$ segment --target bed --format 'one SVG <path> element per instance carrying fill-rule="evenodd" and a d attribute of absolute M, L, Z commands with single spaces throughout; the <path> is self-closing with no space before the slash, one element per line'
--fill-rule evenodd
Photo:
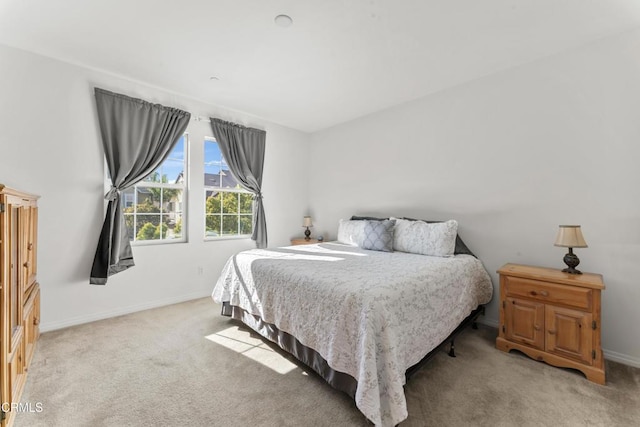
<path fill-rule="evenodd" d="M 333 386 L 350 394 L 363 415 L 377 426 L 394 426 L 408 417 L 404 390 L 407 375 L 425 356 L 444 342 L 461 323 L 492 298 L 492 286 L 489 276 L 480 261 L 472 255 L 464 254 L 442 257 L 400 252 L 381 252 L 337 242 L 310 245 L 248 250 L 235 255 L 228 260 L 212 294 L 214 301 L 223 304 L 223 314 L 238 319 L 263 336 L 275 342 L 318 373 Z"/>

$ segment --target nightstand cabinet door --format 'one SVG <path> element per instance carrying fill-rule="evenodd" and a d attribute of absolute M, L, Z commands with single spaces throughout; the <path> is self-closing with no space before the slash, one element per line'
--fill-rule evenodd
<path fill-rule="evenodd" d="M 550 305 L 546 307 L 546 317 L 545 321 L 547 330 L 546 351 L 553 354 L 578 360 L 583 363 L 591 365 L 593 360 L 592 353 L 592 332 L 591 328 L 592 318 L 591 314 L 580 311 Z"/>
<path fill-rule="evenodd" d="M 506 298 L 505 317 L 507 320 L 506 324 L 505 337 L 509 340 L 526 344 L 539 349 L 544 349 L 545 339 L 544 333 L 545 309 L 545 305 L 542 303 L 521 299 L 511 298 Z"/>

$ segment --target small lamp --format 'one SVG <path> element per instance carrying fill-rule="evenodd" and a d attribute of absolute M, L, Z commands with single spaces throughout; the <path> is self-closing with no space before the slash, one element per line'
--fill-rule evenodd
<path fill-rule="evenodd" d="M 561 271 L 571 274 L 581 274 L 583 273 L 575 268 L 580 262 L 578 257 L 573 252 L 573 248 L 587 248 L 587 245 L 582 234 L 580 225 L 560 225 L 554 246 L 563 247 L 567 247 L 569 251 L 564 257 L 563 260 L 568 267 Z"/>
<path fill-rule="evenodd" d="M 310 240 L 310 235 L 311 233 L 309 229 L 311 227 L 313 227 L 312 220 L 310 216 L 304 216 L 303 221 L 303 227 L 306 227 L 306 229 L 304 233 L 305 235 L 305 240 Z"/>

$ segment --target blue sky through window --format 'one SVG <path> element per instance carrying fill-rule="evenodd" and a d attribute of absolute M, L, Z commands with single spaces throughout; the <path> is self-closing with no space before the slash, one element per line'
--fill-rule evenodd
<path fill-rule="evenodd" d="M 218 174 L 220 171 L 220 169 L 228 170 L 228 167 L 224 161 L 223 161 L 221 152 L 218 145 L 216 141 L 205 141 L 204 146 L 204 160 L 205 174 Z"/>
<path fill-rule="evenodd" d="M 161 177 L 166 175 L 167 183 L 175 183 L 178 177 L 185 167 L 185 136 L 182 135 L 172 150 L 167 158 L 154 172 L 158 172 Z M 150 181 L 153 173 L 145 180 Z"/>
<path fill-rule="evenodd" d="M 158 172 L 161 177 L 166 175 L 166 182 L 171 183 L 175 183 L 179 176 L 186 166 L 185 159 L 185 147 L 186 143 L 184 134 L 178 141 L 167 158 L 154 172 Z M 219 174 L 221 169 L 229 171 L 229 167 L 223 157 L 217 142 L 206 140 L 204 144 L 204 164 L 205 174 Z M 152 181 L 152 174 L 144 181 Z"/>

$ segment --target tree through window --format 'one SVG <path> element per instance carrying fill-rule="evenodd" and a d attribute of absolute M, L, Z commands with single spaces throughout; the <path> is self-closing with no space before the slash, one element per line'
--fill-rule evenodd
<path fill-rule="evenodd" d="M 186 241 L 184 222 L 186 215 L 185 208 L 187 168 L 186 156 L 188 143 L 186 133 L 178 141 L 165 161 L 154 171 L 142 181 L 122 192 L 121 199 L 126 227 L 130 240 L 135 242 L 150 241 L 175 242 Z"/>
<path fill-rule="evenodd" d="M 206 138 L 204 142 L 205 230 L 205 239 L 211 239 L 230 236 L 247 236 L 252 234 L 253 198 L 251 193 L 242 188 L 230 171 L 217 143 L 214 138 Z"/>

